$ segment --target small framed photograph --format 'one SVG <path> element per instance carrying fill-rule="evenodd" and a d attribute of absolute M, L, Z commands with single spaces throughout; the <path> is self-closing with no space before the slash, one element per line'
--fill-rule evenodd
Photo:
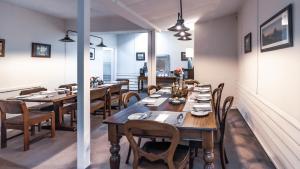
<path fill-rule="evenodd" d="M 32 57 L 48 58 L 52 57 L 51 56 L 51 45 L 49 44 L 33 43 L 32 44 Z"/>
<path fill-rule="evenodd" d="M 145 52 L 137 52 L 136 55 L 136 60 L 139 61 L 145 61 Z"/>
<path fill-rule="evenodd" d="M 90 48 L 90 60 L 95 60 L 95 48 Z"/>
<path fill-rule="evenodd" d="M 261 25 L 260 30 L 260 32 L 261 52 L 265 52 L 269 51 L 276 50 L 293 46 L 293 7 L 291 3 L 290 5 L 283 9 L 273 16 L 268 20 Z"/>
<path fill-rule="evenodd" d="M 252 34 L 251 33 L 247 34 L 244 38 L 244 53 L 250 53 L 252 50 Z"/>
<path fill-rule="evenodd" d="M 5 55 L 5 40 L 4 39 L 0 39 L 0 57 L 4 57 Z"/>
<path fill-rule="evenodd" d="M 188 58 L 186 56 L 186 52 L 181 52 L 181 61 L 188 61 Z"/>

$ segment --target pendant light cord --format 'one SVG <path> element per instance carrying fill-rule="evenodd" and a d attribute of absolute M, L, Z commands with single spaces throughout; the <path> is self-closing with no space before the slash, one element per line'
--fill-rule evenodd
<path fill-rule="evenodd" d="M 182 0 L 180 0 L 180 9 L 181 15 L 181 19 L 183 19 L 183 15 L 182 4 Z"/>

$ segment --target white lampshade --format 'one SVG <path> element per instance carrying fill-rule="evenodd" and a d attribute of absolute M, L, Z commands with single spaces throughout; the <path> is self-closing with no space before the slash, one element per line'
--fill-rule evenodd
<path fill-rule="evenodd" d="M 193 58 L 194 56 L 194 49 L 192 48 L 186 48 L 186 57 L 189 58 Z"/>

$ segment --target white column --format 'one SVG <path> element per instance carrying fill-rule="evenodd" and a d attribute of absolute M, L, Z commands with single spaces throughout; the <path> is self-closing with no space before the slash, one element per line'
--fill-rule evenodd
<path fill-rule="evenodd" d="M 90 85 L 89 54 L 89 45 L 90 41 L 89 37 L 90 31 L 90 0 L 77 0 L 77 27 L 78 31 L 77 54 L 77 69 L 78 93 L 77 100 L 78 98 L 77 127 L 77 169 L 83 169 L 87 168 L 90 164 Z"/>
<path fill-rule="evenodd" d="M 156 41 L 155 35 L 155 31 L 149 31 L 148 34 L 148 85 L 156 85 L 156 46 L 155 39 Z"/>

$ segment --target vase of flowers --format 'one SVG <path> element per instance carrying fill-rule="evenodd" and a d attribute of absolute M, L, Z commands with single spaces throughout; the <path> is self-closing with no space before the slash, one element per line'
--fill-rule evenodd
<path fill-rule="evenodd" d="M 179 86 L 181 88 L 183 88 L 183 77 L 184 73 L 182 67 L 177 67 L 174 72 L 174 75 L 177 77 Z"/>

